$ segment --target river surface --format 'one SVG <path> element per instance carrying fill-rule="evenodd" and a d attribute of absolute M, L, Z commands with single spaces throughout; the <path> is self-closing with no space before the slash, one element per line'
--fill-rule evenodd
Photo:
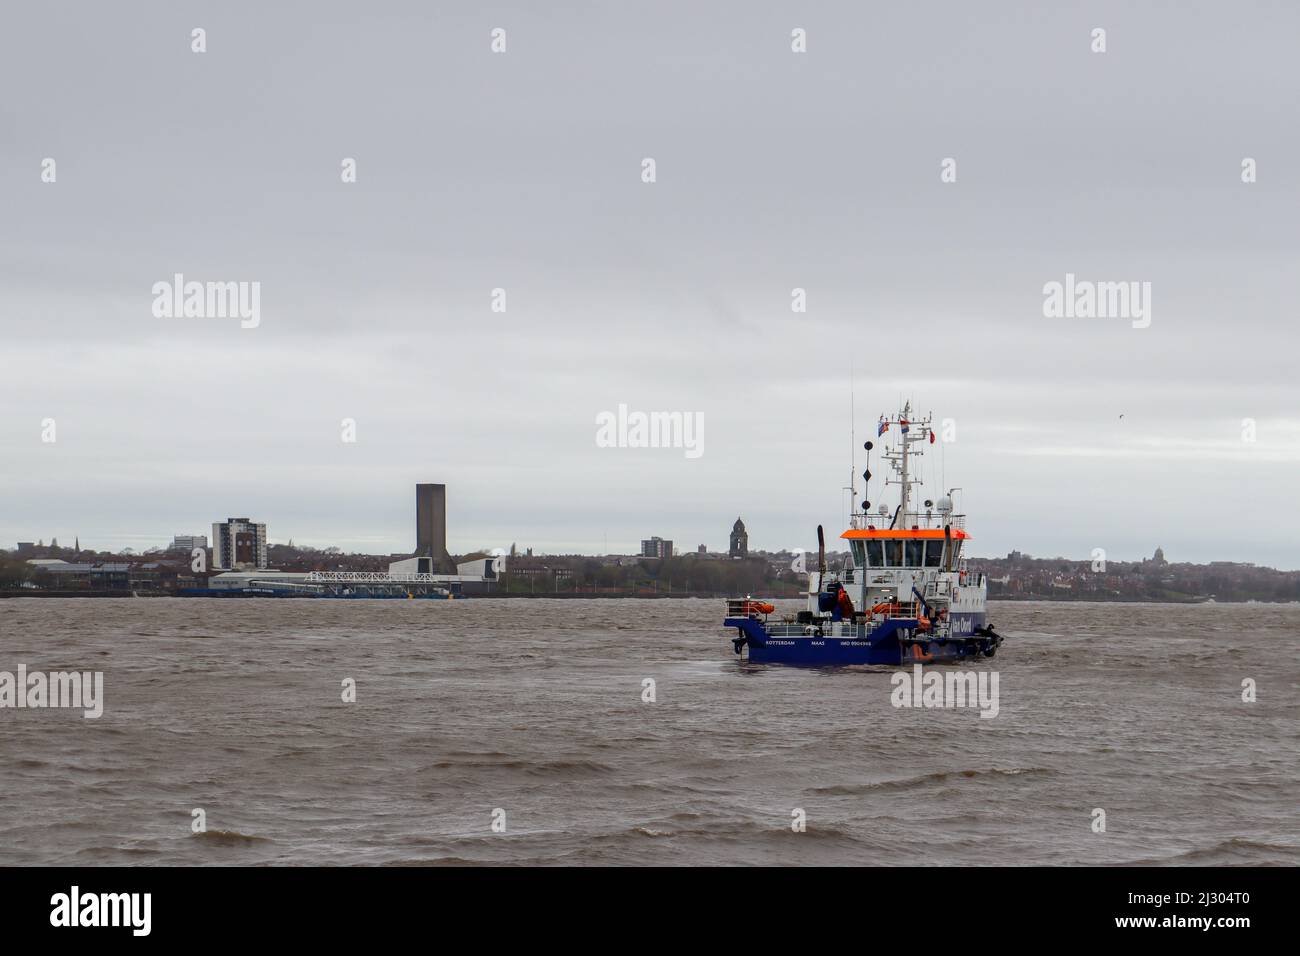
<path fill-rule="evenodd" d="M 0 671 L 101 671 L 104 715 L 87 720 L 80 709 L 0 709 L 0 864 L 1109 864 L 1300 864 L 1300 605 L 1161 605 L 995 602 L 989 618 L 1007 639 L 996 658 L 964 668 L 998 672 L 998 716 L 983 719 L 978 708 L 895 708 L 891 667 L 813 670 L 743 664 L 733 655 L 719 600 L 553 600 L 377 601 L 193 599 L 0 599 Z M 1255 683 L 1257 701 L 1242 702 L 1245 680 Z M 347 680 L 355 681 L 355 703 L 342 700 Z M 202 810 L 206 831 L 194 833 L 195 809 Z"/>

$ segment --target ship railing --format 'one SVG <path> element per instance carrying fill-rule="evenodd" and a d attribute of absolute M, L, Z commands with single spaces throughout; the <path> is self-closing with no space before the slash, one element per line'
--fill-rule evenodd
<path fill-rule="evenodd" d="M 314 583 L 375 584 L 444 583 L 448 576 L 428 573 L 401 573 L 357 571 L 317 571 L 307 572 L 306 581 Z"/>
<path fill-rule="evenodd" d="M 953 530 L 966 530 L 966 514 L 953 514 L 945 515 L 939 512 L 909 512 L 901 515 L 895 528 L 899 530 L 942 530 L 945 525 L 950 525 Z M 857 512 L 851 516 L 851 528 L 858 530 L 870 529 L 883 530 L 889 529 L 894 519 L 892 513 L 886 515 Z"/>
<path fill-rule="evenodd" d="M 755 618 L 767 619 L 767 613 L 760 609 L 760 605 L 771 603 L 752 598 L 728 598 L 727 603 L 727 617 L 732 618 L 750 617 Z"/>
<path fill-rule="evenodd" d="M 896 619 L 916 619 L 923 615 L 923 608 L 919 601 L 912 601 L 908 602 L 880 602 L 868 609 L 872 617 L 883 620 Z"/>
<path fill-rule="evenodd" d="M 318 584 L 268 580 L 260 580 L 252 579 L 247 586 L 251 588 L 259 588 L 271 590 L 294 591 L 300 591 L 306 593 L 316 593 L 323 592 L 323 586 Z"/>

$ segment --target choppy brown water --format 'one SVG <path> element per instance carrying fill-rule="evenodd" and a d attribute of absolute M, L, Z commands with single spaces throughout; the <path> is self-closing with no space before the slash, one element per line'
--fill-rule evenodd
<path fill-rule="evenodd" d="M 1009 639 L 996 660 L 977 665 L 1000 673 L 1000 716 L 981 720 L 977 710 L 904 710 L 890 706 L 890 669 L 805 670 L 737 664 L 715 601 L 581 601 L 0 600 L 0 670 L 103 670 L 106 713 L 89 721 L 78 711 L 0 709 L 0 864 L 202 864 L 649 863 L 1294 864 L 1300 861 L 1297 757 L 1300 741 L 1300 606 L 999 604 L 989 617 Z M 205 809 L 209 833 L 191 834 L 191 809 Z M 340 701 L 342 679 L 357 681 L 357 703 Z M 1241 702 L 1241 681 L 1257 681 L 1258 702 Z M 657 703 L 642 703 L 642 679 L 656 680 Z M 506 833 L 491 832 L 493 808 L 506 810 Z M 1107 813 L 1107 833 L 1092 833 L 1092 809 Z M 792 809 L 807 813 L 807 832 L 791 832 Z"/>

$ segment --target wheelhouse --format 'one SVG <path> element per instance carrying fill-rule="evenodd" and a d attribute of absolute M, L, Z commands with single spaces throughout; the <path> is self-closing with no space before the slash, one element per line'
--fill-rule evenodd
<path fill-rule="evenodd" d="M 963 543 L 969 537 L 964 531 L 954 529 L 949 533 L 937 528 L 881 529 L 869 528 L 850 528 L 840 536 L 848 540 L 855 567 L 865 569 L 951 569 L 958 566 Z"/>

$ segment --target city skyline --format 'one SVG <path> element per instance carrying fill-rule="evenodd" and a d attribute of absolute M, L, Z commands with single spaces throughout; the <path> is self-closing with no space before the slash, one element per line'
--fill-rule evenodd
<path fill-rule="evenodd" d="M 504 546 L 494 545 L 447 550 L 447 555 L 460 556 L 481 552 L 489 553 L 497 547 L 509 554 L 512 547 L 520 555 L 528 554 L 540 557 L 647 557 L 646 544 L 661 541 L 672 548 L 672 558 L 688 558 L 704 552 L 714 557 L 737 557 L 729 543 L 727 548 L 712 547 L 706 540 L 688 548 L 654 534 L 628 550 L 587 551 L 553 551 L 515 540 Z M 74 537 L 75 545 L 58 544 L 58 535 L 53 535 L 48 542 L 38 536 L 35 540 L 17 541 L 14 546 L 0 545 L 0 550 L 16 554 L 25 547 L 66 550 L 89 553 L 124 554 L 168 553 L 178 551 L 177 541 L 196 540 L 206 536 L 178 533 L 172 534 L 170 544 L 152 544 L 141 550 L 129 544 L 118 548 L 96 546 L 92 542 L 82 549 L 79 536 Z M 266 547 L 287 547 L 311 551 L 338 550 L 341 555 L 384 557 L 421 554 L 421 548 L 365 550 L 348 549 L 335 544 L 304 540 L 293 537 L 279 539 L 267 534 Z M 967 555 L 976 560 L 998 560 L 1022 557 L 1029 559 L 1081 561 L 1094 559 L 1092 555 L 1036 554 L 1020 549 L 1012 549 L 1002 554 L 984 554 L 971 549 Z M 800 549 L 806 554 L 815 553 L 816 549 L 796 545 L 777 548 L 747 548 L 745 553 L 758 556 L 797 554 Z M 1133 563 L 1151 560 L 1164 561 L 1164 547 L 1156 544 L 1149 555 L 1129 557 L 1107 555 L 1105 559 L 1115 563 Z M 849 552 L 848 543 L 836 537 L 826 541 L 827 553 L 845 554 Z M 1216 559 L 1197 561 L 1175 559 L 1171 564 L 1255 563 Z M 1296 568 L 1276 568 L 1276 570 L 1300 570 Z"/>
<path fill-rule="evenodd" d="M 612 12 L 509 11 L 507 52 L 491 52 L 488 19 L 477 11 L 396 4 L 381 21 L 341 4 L 319 4 L 309 35 L 289 10 L 154 11 L 130 22 L 109 9 L 15 9 L 0 73 L 13 89 L 48 76 L 40 97 L 14 97 L 1 150 L 0 298 L 7 338 L 0 359 L 1 541 L 34 540 L 55 530 L 122 547 L 199 531 L 230 513 L 260 516 L 276 539 L 391 552 L 409 548 L 408 485 L 430 474 L 456 488 L 447 543 L 460 551 L 522 539 L 549 551 L 631 550 L 647 534 L 720 548 L 727 518 L 744 513 L 757 549 L 801 546 L 820 522 L 834 538 L 845 517 L 850 460 L 877 417 L 909 398 L 956 430 L 927 460 L 963 491 L 975 553 L 1143 556 L 1159 543 L 1173 556 L 1296 567 L 1300 517 L 1288 505 L 1300 457 L 1293 312 L 1300 133 L 1285 117 L 1300 91 L 1290 59 L 1298 12 L 1262 6 L 1230 30 L 1213 10 L 1186 11 L 1176 25 L 1104 2 L 1083 18 L 1067 10 L 952 10 L 931 18 L 907 9 L 781 10 L 722 3 L 706 9 L 674 3 L 635 28 Z M 257 287 L 257 322 L 157 309 L 155 286 L 175 278 Z M 687 449 L 602 441 L 601 423 L 622 408 L 707 425 Z M 1145 288 L 1141 317 L 1088 317 L 1049 308 L 1044 290 L 1092 282 Z M 190 49 L 196 16 L 207 33 L 205 52 Z M 807 29 L 807 52 L 791 52 L 791 28 Z M 1088 35 L 1107 26 L 1109 49 L 1095 53 Z M 1214 51 L 1188 70 L 1188 47 Z"/>

